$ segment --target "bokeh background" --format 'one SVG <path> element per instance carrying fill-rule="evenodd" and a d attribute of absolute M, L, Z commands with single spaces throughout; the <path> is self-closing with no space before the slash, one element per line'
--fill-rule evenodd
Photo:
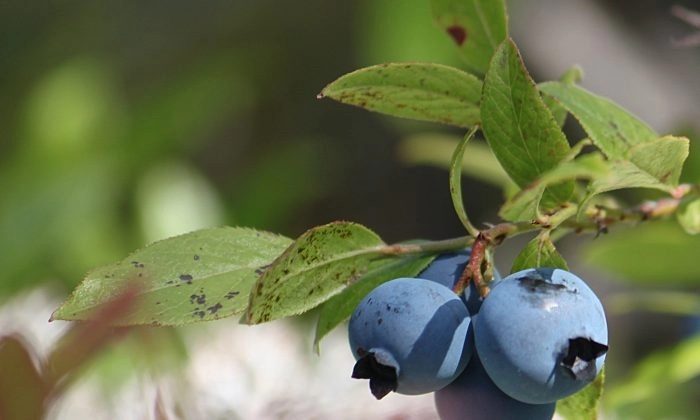
<path fill-rule="evenodd" d="M 359 67 L 390 61 L 432 61 L 461 67 L 460 60 L 448 37 L 432 23 L 428 0 L 284 1 L 18 1 L 0 1 L 0 336 L 18 332 L 41 360 L 69 326 L 63 322 L 46 323 L 50 314 L 90 268 L 118 260 L 149 242 L 204 227 L 239 224 L 295 237 L 313 226 L 336 220 L 353 220 L 372 228 L 388 242 L 417 238 L 443 239 L 463 234 L 450 202 L 443 140 L 461 135 L 458 130 L 372 114 L 315 97 L 325 84 Z M 297 320 L 250 328 L 229 320 L 175 329 L 139 329 L 83 367 L 80 378 L 53 407 L 49 418 L 238 418 L 242 419 L 355 418 L 434 419 L 431 396 L 411 398 L 394 395 L 376 403 L 362 382 L 349 380 L 352 361 L 341 330 L 322 343 L 320 358 L 312 352 L 313 313 Z M 660 223 L 632 230 L 613 230 L 607 238 L 579 237 L 564 240 L 559 247 L 572 268 L 599 290 L 610 317 L 611 339 L 605 407 L 606 418 L 698 418 L 700 414 L 700 297 L 700 239 L 684 235 L 673 223 Z M 700 183 L 700 47 L 675 48 L 672 40 L 698 31 L 669 13 L 675 3 L 700 10 L 700 1 L 510 0 L 510 28 L 536 81 L 554 79 L 574 63 L 585 69 L 583 86 L 616 100 L 662 133 L 688 134 L 693 144 L 683 180 Z M 471 173 L 464 186 L 467 209 L 474 222 L 496 222 L 502 191 L 482 173 Z M 496 264 L 506 273 L 525 238 L 498 249 Z M 571 140 L 584 135 L 571 120 L 566 127 Z M 625 196 L 632 204 L 647 196 L 638 193 Z"/>

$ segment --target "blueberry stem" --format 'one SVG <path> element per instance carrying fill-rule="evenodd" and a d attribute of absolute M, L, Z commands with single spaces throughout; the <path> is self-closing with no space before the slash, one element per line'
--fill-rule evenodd
<path fill-rule="evenodd" d="M 472 280 L 473 281 L 481 297 L 486 297 L 490 290 L 484 281 L 481 269 L 486 255 L 486 251 L 490 241 L 482 232 L 477 237 L 473 245 L 469 261 L 462 274 L 454 286 L 453 290 L 456 294 L 460 295 L 469 284 Z"/>
<path fill-rule="evenodd" d="M 637 206 L 626 209 L 607 208 L 599 205 L 592 206 L 584 213 L 585 217 L 582 221 L 575 218 L 577 207 L 574 203 L 566 203 L 554 211 L 544 215 L 534 221 L 512 222 L 500 223 L 479 231 L 475 237 L 470 235 L 435 241 L 420 241 L 381 246 L 372 251 L 387 255 L 424 254 L 433 254 L 465 248 L 471 246 L 472 250 L 470 261 L 454 288 L 455 292 L 460 293 L 473 281 L 481 296 L 485 297 L 489 291 L 487 279 L 483 276 L 483 269 L 488 272 L 489 259 L 488 252 L 503 242 L 506 238 L 537 230 L 546 230 L 560 238 L 563 230 L 569 233 L 593 232 L 597 234 L 607 233 L 609 225 L 621 223 L 628 224 L 637 224 L 644 221 L 666 217 L 675 213 L 684 202 L 697 198 L 700 194 L 700 185 L 681 184 L 672 192 L 671 197 L 645 202 Z"/>

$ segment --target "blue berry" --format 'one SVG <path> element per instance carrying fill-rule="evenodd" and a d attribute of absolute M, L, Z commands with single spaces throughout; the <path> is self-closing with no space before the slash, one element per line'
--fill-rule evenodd
<path fill-rule="evenodd" d="M 608 341 L 606 320 L 602 305 L 591 289 L 579 278 L 566 270 L 539 268 L 524 270 L 507 276 L 494 287 L 482 305 L 478 318 L 474 323 L 476 349 L 488 375 L 500 389 L 514 399 L 531 404 L 541 404 L 553 402 L 576 392 L 595 379 L 603 365 Z"/>
<path fill-rule="evenodd" d="M 432 392 L 449 384 L 464 370 L 472 354 L 472 346 L 465 346 L 471 322 L 469 314 L 462 300 L 449 289 L 437 283 L 414 278 L 399 278 L 382 284 L 369 293 L 360 303 L 350 318 L 349 327 L 349 340 L 351 349 L 357 361 L 352 374 L 353 378 L 370 379 L 370 391 L 379 400 L 391 391 L 410 395 Z"/>
<path fill-rule="evenodd" d="M 466 369 L 456 380 L 446 387 L 435 392 L 435 404 L 441 420 L 490 420 L 497 419 L 520 420 L 551 420 L 556 407 L 556 403 L 540 404 L 527 404 L 516 400 L 503 393 L 491 380 L 484 369 L 477 355 L 474 354 Z"/>
<path fill-rule="evenodd" d="M 420 278 L 437 282 L 451 289 L 452 289 L 462 274 L 469 260 L 471 253 L 471 248 L 467 248 L 459 251 L 440 254 L 434 261 L 417 276 Z M 462 297 L 471 315 L 477 314 L 482 303 L 480 296 L 472 281 L 467 289 L 465 289 Z M 492 283 L 492 287 L 502 278 L 494 267 L 494 283 Z"/>

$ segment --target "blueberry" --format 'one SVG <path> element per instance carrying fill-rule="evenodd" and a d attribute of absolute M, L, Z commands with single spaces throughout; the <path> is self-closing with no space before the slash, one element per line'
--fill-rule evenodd
<path fill-rule="evenodd" d="M 437 282 L 451 289 L 459 279 L 465 268 L 471 254 L 471 248 L 467 248 L 460 251 L 440 254 L 434 261 L 417 276 L 420 278 Z M 467 289 L 466 288 L 462 296 L 470 314 L 474 315 L 478 313 L 482 300 L 472 281 Z M 492 287 L 502 278 L 494 267 L 494 283 L 492 283 Z"/>
<path fill-rule="evenodd" d="M 382 284 L 367 295 L 353 312 L 349 324 L 349 338 L 351 349 L 357 361 L 352 374 L 353 378 L 370 379 L 370 391 L 379 400 L 391 391 L 410 395 L 432 392 L 447 385 L 457 377 L 467 365 L 473 351 L 472 346 L 465 346 L 471 322 L 469 314 L 462 300 L 449 289 L 437 283 L 415 278 L 399 278 Z"/>
<path fill-rule="evenodd" d="M 490 420 L 497 419 L 520 420 L 550 420 L 553 416 L 556 407 L 556 403 L 540 404 L 529 404 L 518 401 L 503 393 L 491 380 L 484 369 L 477 355 L 474 354 L 466 369 L 456 380 L 446 387 L 434 392 L 435 404 L 441 420 Z"/>
<path fill-rule="evenodd" d="M 476 349 L 488 375 L 499 388 L 511 397 L 526 403 L 539 404 L 553 402 L 576 392 L 592 381 L 602 368 L 607 350 L 607 326 L 603 307 L 593 291 L 579 278 L 566 270 L 539 268 L 523 270 L 507 276 L 496 285 L 483 303 L 478 318 L 474 322 Z"/>

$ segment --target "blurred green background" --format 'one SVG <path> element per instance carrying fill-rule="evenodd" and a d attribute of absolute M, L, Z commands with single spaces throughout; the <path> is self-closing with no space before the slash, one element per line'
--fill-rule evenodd
<path fill-rule="evenodd" d="M 428 0 L 286 1 L 16 1 L 0 1 L 0 305 L 10 305 L 16 297 L 40 288 L 59 302 L 92 267 L 115 261 L 149 242 L 199 228 L 222 225 L 250 226 L 295 237 L 309 227 L 335 220 L 353 220 L 369 226 L 389 242 L 415 238 L 445 238 L 463 234 L 451 206 L 445 170 L 439 165 L 422 165 L 405 153 L 406 141 L 417 136 L 457 135 L 461 132 L 430 124 L 398 120 L 315 99 L 325 84 L 358 67 L 389 61 L 433 61 L 460 67 L 460 61 L 449 40 L 432 22 Z M 610 416 L 622 418 L 697 418 L 700 408 L 698 321 L 686 315 L 699 314 L 700 241 L 681 233 L 675 226 L 661 224 L 627 232 L 612 232 L 608 239 L 577 238 L 563 242 L 562 251 L 575 270 L 586 273 L 611 309 Z M 685 181 L 700 182 L 700 158 L 694 133 L 700 131 L 700 48 L 673 49 L 670 40 L 694 30 L 670 14 L 668 1 L 569 1 L 509 1 L 512 32 L 536 81 L 554 78 L 575 62 L 587 72 L 583 85 L 618 101 L 663 133 L 688 134 L 693 141 Z M 478 174 L 465 185 L 466 206 L 474 222 L 495 222 L 502 192 Z M 149 350 L 137 339 L 125 354 L 102 362 L 103 374 L 140 351 L 149 366 Z M 664 308 L 643 303 L 636 280 L 644 284 L 644 293 L 671 300 Z M 497 264 L 507 273 L 518 243 L 497 254 Z M 177 333 L 154 332 L 154 343 L 186 340 Z M 675 344 L 695 331 L 695 339 L 680 357 Z M 0 333 L 23 332 L 23 326 L 5 322 Z M 571 139 L 581 138 L 582 131 L 570 121 L 566 128 Z M 674 2 L 699 9 L 697 1 Z M 680 363 L 680 372 L 671 373 L 670 363 Z"/>

